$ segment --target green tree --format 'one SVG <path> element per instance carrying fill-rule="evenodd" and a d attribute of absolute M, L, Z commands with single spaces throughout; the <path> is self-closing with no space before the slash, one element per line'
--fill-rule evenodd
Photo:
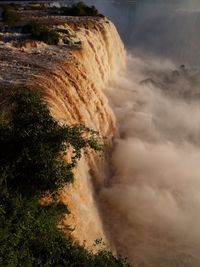
<path fill-rule="evenodd" d="M 83 2 L 79 2 L 75 4 L 74 4 L 71 6 L 65 7 L 61 7 L 61 14 L 71 16 L 103 16 L 99 14 L 97 8 L 96 10 L 95 6 L 89 6 L 87 5 Z"/>

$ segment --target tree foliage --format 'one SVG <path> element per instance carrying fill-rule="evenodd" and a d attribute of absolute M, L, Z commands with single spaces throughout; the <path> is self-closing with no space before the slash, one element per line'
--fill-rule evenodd
<path fill-rule="evenodd" d="M 47 192 L 49 193 L 61 187 L 67 182 L 71 182 L 73 177 L 72 170 L 81 156 L 81 152 L 83 148 L 89 147 L 96 150 L 100 149 L 95 132 L 81 125 L 71 126 L 63 125 L 59 125 L 51 115 L 46 105 L 41 100 L 40 94 L 22 89 L 24 90 L 16 90 L 8 99 L 9 104 L 6 113 L 1 112 L 0 123 L 0 237 L 0 266 L 11 267 L 33 267 L 68 266 L 66 267 L 97 266 L 101 267 L 129 266 L 124 260 L 113 256 L 109 251 L 100 251 L 96 254 L 93 254 L 77 244 L 60 230 L 56 226 L 61 219 L 64 211 L 67 212 L 67 208 L 60 203 L 55 194 L 50 204 L 40 204 L 38 198 Z M 70 147 L 74 151 L 70 162 L 66 163 L 63 159 L 64 154 Z M 4 106 L 1 110 L 5 110 Z"/>
<path fill-rule="evenodd" d="M 100 16 L 100 15 L 98 11 L 95 7 L 96 6 L 89 6 L 87 5 L 83 2 L 78 2 L 78 3 L 71 5 L 73 6 L 62 7 L 58 10 L 60 11 L 62 15 L 73 16 Z"/>
<path fill-rule="evenodd" d="M 98 14 L 98 13 L 97 9 L 93 6 L 90 7 L 85 4 L 82 2 L 78 2 L 77 4 L 73 4 L 70 8 L 69 6 L 67 10 L 66 8 L 66 14 L 68 11 L 70 15 L 79 16 L 97 16 Z"/>
<path fill-rule="evenodd" d="M 50 45 L 57 45 L 59 41 L 59 35 L 57 31 L 56 30 L 46 26 L 42 25 L 37 22 L 33 21 L 31 21 L 29 22 L 23 26 L 22 31 L 23 33 L 27 33 L 31 35 L 32 38 L 37 40 L 42 41 Z"/>
<path fill-rule="evenodd" d="M 3 21 L 8 23 L 10 24 L 11 22 L 11 24 L 16 22 L 20 20 L 20 15 L 13 10 L 8 6 L 4 7 L 6 8 L 3 8 L 2 14 L 1 14 Z"/>

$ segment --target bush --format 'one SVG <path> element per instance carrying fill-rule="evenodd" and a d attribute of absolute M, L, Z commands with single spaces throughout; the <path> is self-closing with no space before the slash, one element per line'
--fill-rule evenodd
<path fill-rule="evenodd" d="M 88 251 L 83 247 L 77 244 L 71 239 L 66 237 L 62 231 L 56 228 L 59 218 L 58 214 L 62 212 L 63 210 L 62 206 L 54 204 L 50 206 L 41 206 L 35 201 L 23 202 L 18 199 L 12 202 L 11 211 L 8 211 L 8 208 L 1 209 L 0 214 L 1 225 L 0 232 L 0 266 L 27 267 L 51 267 L 55 266 L 72 267 L 122 267 L 129 266 L 124 260 L 114 257 L 110 252 L 104 251 L 94 254 Z"/>
<path fill-rule="evenodd" d="M 20 20 L 20 16 L 19 14 L 15 12 L 11 9 L 7 7 L 6 6 L 3 10 L 2 14 L 2 18 L 4 22 L 10 23 L 14 23 Z"/>
<path fill-rule="evenodd" d="M 77 4 L 74 4 L 70 7 L 62 7 L 60 10 L 62 15 L 73 16 L 98 16 L 100 15 L 95 7 L 96 6 L 88 6 L 82 2 L 78 2 Z"/>
<path fill-rule="evenodd" d="M 39 31 L 37 35 L 33 36 L 33 37 L 50 45 L 57 45 L 59 41 L 59 35 L 55 30 L 47 28 L 48 27 L 42 27 Z"/>
<path fill-rule="evenodd" d="M 40 25 L 39 23 L 32 21 L 28 23 L 22 28 L 22 32 L 25 33 L 31 34 L 31 36 L 32 38 L 37 40 L 42 41 L 50 45 L 57 45 L 59 41 L 59 35 L 55 30 L 50 28 L 46 26 Z"/>
<path fill-rule="evenodd" d="M 38 30 L 38 28 L 42 27 L 40 25 L 40 24 L 34 21 L 31 21 L 29 22 L 23 26 L 22 31 L 22 33 L 31 34 L 36 34 Z"/>

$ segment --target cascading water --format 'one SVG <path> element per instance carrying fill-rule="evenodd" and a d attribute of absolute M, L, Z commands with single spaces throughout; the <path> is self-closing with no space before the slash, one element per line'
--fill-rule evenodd
<path fill-rule="evenodd" d="M 107 144 L 110 143 L 115 131 L 115 120 L 112 111 L 108 105 L 108 101 L 103 92 L 105 86 L 120 66 L 124 65 L 125 57 L 125 53 L 123 45 L 117 32 L 113 24 L 109 21 L 101 20 L 92 23 L 88 21 L 82 24 L 65 24 L 64 28 L 70 30 L 79 28 L 76 35 L 82 44 L 82 48 L 77 50 L 73 51 L 71 60 L 64 59 L 51 67 L 51 71 L 47 70 L 43 79 L 36 77 L 33 81 L 34 87 L 36 83 L 45 92 L 46 98 L 51 108 L 52 113 L 61 123 L 82 123 L 98 131 L 100 135 Z M 66 225 L 73 229 L 71 235 L 78 241 L 92 247 L 96 239 L 102 238 L 105 243 L 109 242 L 105 235 L 102 223 L 95 200 L 94 191 L 94 187 L 98 188 L 104 183 L 105 177 L 104 168 L 105 164 L 103 159 L 97 155 L 91 155 L 83 156 L 75 172 L 76 181 L 74 185 L 67 188 L 61 192 L 60 199 L 68 206 L 70 213 L 62 223 L 65 229 Z"/>
<path fill-rule="evenodd" d="M 59 61 L 51 72 L 47 71 L 44 80 L 38 79 L 38 77 L 33 81 L 34 85 L 39 82 L 39 86 L 44 90 L 45 89 L 46 98 L 51 108 L 52 113 L 61 123 L 82 123 L 98 131 L 108 147 L 111 142 L 115 131 L 115 119 L 109 106 L 108 101 L 103 91 L 105 87 L 119 68 L 125 64 L 125 52 L 124 47 L 114 25 L 110 21 L 100 20 L 93 24 L 89 21 L 84 24 L 72 25 L 64 25 L 67 29 L 79 27 L 77 35 L 82 44 L 82 48 L 73 52 L 73 56 L 71 60 L 65 60 Z M 64 228 L 67 224 L 73 229 L 72 236 L 81 243 L 84 243 L 91 248 L 96 239 L 102 239 L 106 244 L 110 242 L 105 235 L 104 230 L 95 199 L 94 192 L 94 188 L 99 189 L 103 185 L 106 178 L 105 167 L 105 159 L 101 156 L 91 154 L 86 157 L 83 156 L 75 172 L 76 181 L 74 185 L 61 192 L 60 199 L 69 206 L 70 213 L 63 222 Z"/>

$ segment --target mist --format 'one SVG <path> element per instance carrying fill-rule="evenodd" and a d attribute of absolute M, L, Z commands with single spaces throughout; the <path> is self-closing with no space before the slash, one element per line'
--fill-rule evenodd
<path fill-rule="evenodd" d="M 200 170 L 199 166 L 200 158 L 200 108 L 197 94 L 192 93 L 191 83 L 198 83 L 199 75 L 198 71 L 182 69 L 177 70 L 173 62 L 149 58 L 145 61 L 130 54 L 127 60 L 127 69 L 117 75 L 111 86 L 106 91 L 117 120 L 117 127 L 118 131 L 114 143 L 114 151 L 110 160 L 111 174 L 108 180 L 108 185 L 101 190 L 99 197 L 105 228 L 108 236 L 118 253 L 126 257 L 137 266 L 149 266 L 158 267 L 162 266 L 179 267 L 200 266 L 199 248 L 200 244 L 200 230 L 199 226 L 200 220 Z M 170 84 L 174 91 L 162 89 L 166 85 L 169 90 L 169 77 L 173 79 Z M 179 76 L 174 79 L 174 73 Z M 192 80 L 194 73 L 196 78 Z M 182 82 L 182 90 L 179 89 Z"/>

